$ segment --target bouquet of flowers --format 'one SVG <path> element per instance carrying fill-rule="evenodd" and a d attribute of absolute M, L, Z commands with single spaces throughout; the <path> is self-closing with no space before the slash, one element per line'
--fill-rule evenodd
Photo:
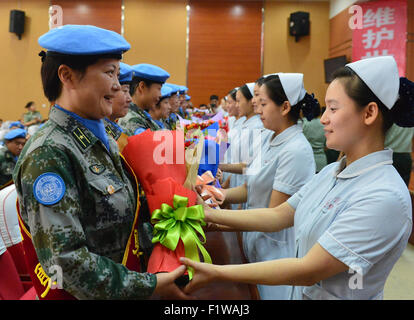
<path fill-rule="evenodd" d="M 153 241 L 155 245 L 149 260 L 147 270 L 152 273 L 163 272 L 169 272 L 180 266 L 179 258 L 185 256 L 196 261 L 200 261 L 200 252 L 204 262 L 211 262 L 211 258 L 203 246 L 205 235 L 202 228 L 204 224 L 204 212 L 201 205 L 196 205 L 197 194 L 190 189 L 195 185 L 196 176 L 194 172 L 198 165 L 197 161 L 200 156 L 200 146 L 185 150 L 184 145 L 184 131 L 153 131 L 147 130 L 139 135 L 128 137 L 128 143 L 123 151 L 123 156 L 129 164 L 137 177 L 145 192 L 151 215 L 151 221 L 154 225 Z M 180 279 L 185 284 L 192 276 L 192 271 L 189 267 L 187 279 Z M 193 164 L 187 161 L 192 160 Z"/>

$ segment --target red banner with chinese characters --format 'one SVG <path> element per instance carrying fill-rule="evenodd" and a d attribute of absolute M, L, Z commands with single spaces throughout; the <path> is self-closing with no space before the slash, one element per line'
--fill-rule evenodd
<path fill-rule="evenodd" d="M 407 7 L 407 0 L 383 0 L 381 1 L 372 1 L 358 4 L 362 9 L 362 29 L 358 28 L 353 29 L 353 61 L 378 56 L 393 55 L 396 61 L 399 69 L 400 76 L 405 76 L 406 68 Z"/>

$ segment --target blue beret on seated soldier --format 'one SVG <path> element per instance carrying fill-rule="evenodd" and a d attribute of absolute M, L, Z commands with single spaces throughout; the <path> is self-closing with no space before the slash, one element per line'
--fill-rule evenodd
<path fill-rule="evenodd" d="M 13 183 L 12 178 L 13 171 L 15 167 L 18 158 L 26 142 L 26 130 L 19 128 L 18 129 L 14 129 L 5 134 L 4 138 L 5 146 L 0 148 L 0 189 L 1 189 L 12 183 Z"/>

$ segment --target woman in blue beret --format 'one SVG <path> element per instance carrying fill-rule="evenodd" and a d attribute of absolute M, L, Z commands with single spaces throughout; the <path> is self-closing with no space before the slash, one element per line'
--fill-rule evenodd
<path fill-rule="evenodd" d="M 136 179 L 128 170 L 128 164 L 121 159 L 116 141 L 105 130 L 103 119 L 111 116 L 114 100 L 121 88 L 118 80 L 119 62 L 124 52 L 130 49 L 130 45 L 118 33 L 92 26 L 66 25 L 51 30 L 39 38 L 39 44 L 49 51 L 41 53 L 42 59 L 41 73 L 44 93 L 50 102 L 54 103 L 47 122 L 24 148 L 15 170 L 14 177 L 19 200 L 23 234 L 32 244 L 34 250 L 30 251 L 29 242 L 25 244 L 26 256 L 36 256 L 38 263 L 31 261 L 32 277 L 39 299 L 146 299 L 155 294 L 172 298 L 187 298 L 173 281 L 185 272 L 185 268 L 179 268 L 170 273 L 156 274 L 146 273 L 140 243 L 138 212 L 140 207 Z"/>
<path fill-rule="evenodd" d="M 182 258 L 185 264 L 195 269 L 195 276 L 186 291 L 190 292 L 206 282 L 221 281 L 233 281 L 275 286 L 292 285 L 291 299 L 383 299 L 385 281 L 405 248 L 412 229 L 412 206 L 409 192 L 404 182 L 392 164 L 392 150 L 384 148 L 385 134 L 393 123 L 405 127 L 414 127 L 414 83 L 404 78 L 400 78 L 396 62 L 392 55 L 366 59 L 351 63 L 336 72 L 327 90 L 325 100 L 327 108 L 321 119 L 325 131 L 327 147 L 344 152 L 345 156 L 340 161 L 326 166 L 289 199 L 276 207 L 267 209 L 261 208 L 244 211 L 206 210 L 206 221 L 244 230 L 258 230 L 264 232 L 275 232 L 294 227 L 295 254 L 293 258 L 276 259 L 253 264 L 221 266 L 197 263 Z"/>
<path fill-rule="evenodd" d="M 119 118 L 124 117 L 128 112 L 129 106 L 132 101 L 129 90 L 133 75 L 133 71 L 130 66 L 120 61 L 120 72 L 118 78 L 121 88 L 116 94 L 113 101 L 112 111 L 111 115 L 105 118 L 105 126 L 107 133 L 113 136 L 117 142 L 123 132 L 123 130 L 117 123 Z M 121 151 L 121 146 L 119 145 Z"/>

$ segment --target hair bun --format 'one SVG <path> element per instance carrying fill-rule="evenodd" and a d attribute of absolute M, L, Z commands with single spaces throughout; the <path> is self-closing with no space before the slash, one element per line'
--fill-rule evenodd
<path fill-rule="evenodd" d="M 404 127 L 414 127 L 414 83 L 404 77 L 400 77 L 399 99 L 396 103 L 391 110 L 393 115 L 393 119 L 395 123 L 399 126 Z"/>
<path fill-rule="evenodd" d="M 46 53 L 43 49 L 41 52 L 40 51 L 38 55 L 41 57 L 41 62 L 44 62 L 46 55 Z"/>
<path fill-rule="evenodd" d="M 305 96 L 300 103 L 304 115 L 308 121 L 310 121 L 315 118 L 320 114 L 320 106 L 318 100 L 315 98 L 313 92 L 311 95 L 307 93 L 306 92 Z"/>

